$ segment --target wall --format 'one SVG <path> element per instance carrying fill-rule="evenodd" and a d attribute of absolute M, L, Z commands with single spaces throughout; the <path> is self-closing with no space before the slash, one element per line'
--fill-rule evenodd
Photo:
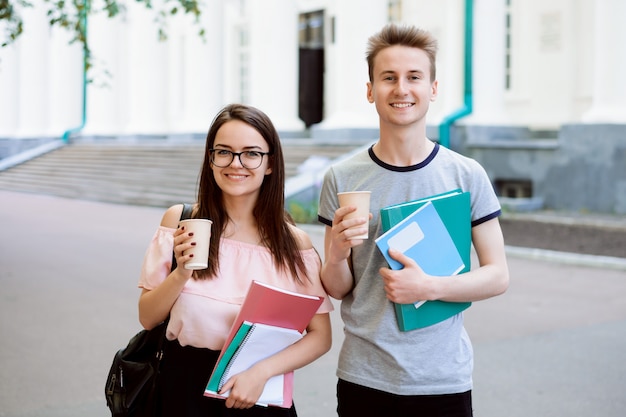
<path fill-rule="evenodd" d="M 626 125 L 608 124 L 569 124 L 563 126 L 554 136 L 548 132 L 540 132 L 539 136 L 525 128 L 509 127 L 454 127 L 450 147 L 479 161 L 485 168 L 494 184 L 500 180 L 529 180 L 532 185 L 532 198 L 539 200 L 544 209 L 571 211 L 585 211 L 618 214 L 626 214 Z"/>

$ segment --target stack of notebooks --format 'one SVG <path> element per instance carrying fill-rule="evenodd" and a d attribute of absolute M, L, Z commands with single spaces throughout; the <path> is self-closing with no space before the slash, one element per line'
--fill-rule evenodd
<path fill-rule="evenodd" d="M 256 363 L 275 354 L 301 339 L 305 329 L 323 301 L 322 297 L 313 296 L 292 292 L 253 280 L 240 311 L 233 324 L 204 392 L 205 396 L 221 398 L 227 398 L 230 392 L 218 393 L 230 377 L 247 369 Z M 286 374 L 270 378 L 266 384 L 257 405 L 291 408 L 293 391 L 293 371 Z"/>
<path fill-rule="evenodd" d="M 402 268 L 401 264 L 388 255 L 389 248 L 393 248 L 412 258 L 427 274 L 437 276 L 449 276 L 469 271 L 471 264 L 471 218 L 469 193 L 457 189 L 446 193 L 383 208 L 380 212 L 383 235 L 376 239 L 376 244 L 391 268 L 397 270 Z M 468 302 L 460 303 L 437 301 L 420 301 L 410 304 L 394 304 L 398 324 L 401 331 L 407 331 L 432 325 L 447 319 L 468 308 L 472 304 Z"/>

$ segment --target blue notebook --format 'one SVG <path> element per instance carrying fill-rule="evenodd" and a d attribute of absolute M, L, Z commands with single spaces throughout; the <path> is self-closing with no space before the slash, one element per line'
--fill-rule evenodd
<path fill-rule="evenodd" d="M 387 261 L 391 269 L 398 270 L 403 268 L 401 263 L 390 257 L 388 249 L 395 249 L 414 260 L 426 274 L 437 276 L 446 276 L 455 275 L 464 269 L 465 265 L 447 229 L 432 202 L 428 202 L 375 240 L 376 244 Z M 419 301 L 414 304 L 415 308 L 419 307 L 426 301 Z"/>
<path fill-rule="evenodd" d="M 470 193 L 457 189 L 444 193 L 383 208 L 380 212 L 383 231 L 389 230 L 429 202 L 435 207 L 439 216 L 445 225 L 454 243 L 463 262 L 464 266 L 460 273 L 469 272 L 471 264 L 471 230 Z M 436 300 L 426 302 L 417 309 L 413 304 L 394 304 L 398 325 L 401 331 L 407 331 L 432 325 L 447 319 L 468 308 L 472 304 L 468 302 L 448 302 Z"/>

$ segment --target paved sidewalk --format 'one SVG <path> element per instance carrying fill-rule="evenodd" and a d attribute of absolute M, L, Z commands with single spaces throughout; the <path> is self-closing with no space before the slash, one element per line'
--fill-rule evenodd
<path fill-rule="evenodd" d="M 104 417 L 109 415 L 104 401 L 103 386 L 113 355 L 139 328 L 137 317 L 137 279 L 144 251 L 161 217 L 162 209 L 116 205 L 0 191 L 0 225 L 4 235 L 0 242 L 0 417 Z M 622 358 L 626 348 L 626 267 L 598 263 L 581 256 L 566 259 L 559 254 L 516 252 L 510 248 L 511 287 L 506 295 L 474 304 L 466 313 L 466 328 L 474 341 L 475 359 L 474 415 L 481 417 L 584 416 L 621 417 L 626 406 L 626 361 Z M 342 336 L 341 320 L 337 311 L 333 312 L 334 336 L 333 350 L 313 364 L 296 372 L 296 403 L 300 417 L 323 417 L 335 415 L 335 367 Z M 322 227 L 306 226 L 321 253 Z"/>

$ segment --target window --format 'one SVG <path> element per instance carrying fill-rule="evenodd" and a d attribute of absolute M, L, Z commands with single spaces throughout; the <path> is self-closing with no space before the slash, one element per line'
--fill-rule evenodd
<path fill-rule="evenodd" d="M 388 5 L 388 20 L 391 22 L 400 22 L 402 18 L 402 0 L 389 0 Z"/>
<path fill-rule="evenodd" d="M 248 103 L 249 85 L 249 35 L 247 26 L 241 25 L 238 32 L 239 43 L 238 47 L 239 53 L 238 61 L 239 65 L 239 99 L 241 103 Z"/>
<path fill-rule="evenodd" d="M 512 0 L 506 0 L 505 11 L 506 26 L 505 27 L 505 90 L 510 91 L 512 87 L 512 81 L 511 72 L 512 64 L 511 59 L 512 53 L 511 51 L 512 47 L 511 36 L 512 32 L 511 23 L 512 20 L 511 15 L 511 6 Z"/>
<path fill-rule="evenodd" d="M 305 49 L 323 49 L 324 45 L 324 11 L 316 11 L 315 12 L 299 14 L 299 47 Z"/>

